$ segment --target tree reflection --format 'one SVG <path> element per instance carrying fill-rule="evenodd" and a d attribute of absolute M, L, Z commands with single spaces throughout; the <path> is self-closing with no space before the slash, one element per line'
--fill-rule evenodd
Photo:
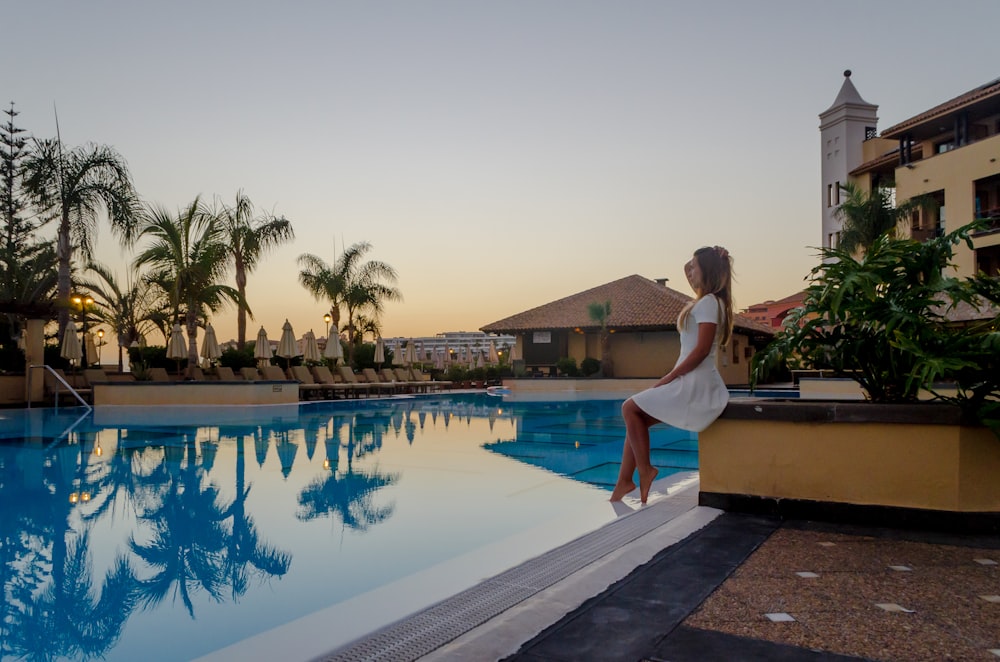
<path fill-rule="evenodd" d="M 369 473 L 351 470 L 343 474 L 332 473 L 313 480 L 301 492 L 298 499 L 300 509 L 295 513 L 298 519 L 304 521 L 335 515 L 348 527 L 360 531 L 366 531 L 369 526 L 383 521 L 392 515 L 394 504 L 379 507 L 374 504 L 374 494 L 383 487 L 394 484 L 398 479 L 398 474 L 380 474 L 377 469 Z"/>
<path fill-rule="evenodd" d="M 203 485 L 203 473 L 196 461 L 196 446 L 193 436 L 185 435 L 186 461 L 172 460 L 169 445 L 163 462 L 170 478 L 159 504 L 141 516 L 141 520 L 152 528 L 151 540 L 139 543 L 133 533 L 128 540 L 131 551 L 156 571 L 152 576 L 138 582 L 138 598 L 145 608 L 156 606 L 173 591 L 175 599 L 179 596 L 190 616 L 194 617 L 193 593 L 203 590 L 216 602 L 222 601 L 222 590 L 225 585 L 225 548 L 226 534 L 221 522 L 224 516 L 218 497 L 218 490 L 213 484 Z"/>
<path fill-rule="evenodd" d="M 93 475 L 82 443 L 65 443 L 42 454 L 27 446 L 3 455 L 3 478 L 0 495 L 13 497 L 18 506 L 4 508 L 3 529 L 4 634 L 2 651 L 28 660 L 85 659 L 103 656 L 116 643 L 133 608 L 134 575 L 127 561 L 119 555 L 103 579 L 98 598 L 94 591 L 88 531 L 74 529 L 74 519 L 87 526 L 87 517 L 75 517 L 75 504 L 90 504 L 90 494 L 100 486 L 87 484 L 87 477 Z M 7 471 L 15 465 L 21 477 L 14 479 Z M 82 493 L 88 497 L 81 502 Z"/>
<path fill-rule="evenodd" d="M 245 440 L 248 434 L 253 437 L 253 430 L 247 434 L 237 433 L 235 437 L 237 446 L 236 467 L 236 495 L 232 503 L 222 515 L 232 519 L 231 531 L 227 540 L 225 562 L 225 570 L 234 600 L 241 596 L 248 590 L 251 577 L 255 575 L 262 579 L 284 575 L 289 571 L 292 556 L 261 541 L 254 523 L 246 511 L 246 503 L 251 487 L 245 484 Z"/>

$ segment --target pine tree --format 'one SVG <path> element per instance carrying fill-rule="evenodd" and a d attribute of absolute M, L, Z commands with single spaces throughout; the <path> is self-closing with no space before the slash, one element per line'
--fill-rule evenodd
<path fill-rule="evenodd" d="M 33 214 L 33 209 L 28 202 L 29 197 L 23 187 L 23 163 L 30 155 L 29 141 L 24 131 L 15 125 L 15 119 L 18 114 L 12 101 L 10 108 L 4 111 L 7 116 L 6 122 L 0 125 L 0 208 L 2 212 L 2 236 L 0 240 L 0 312 L 7 313 L 11 327 L 17 328 L 16 314 L 49 315 L 55 286 L 55 253 L 51 243 L 38 237 L 38 231 L 50 218 Z"/>

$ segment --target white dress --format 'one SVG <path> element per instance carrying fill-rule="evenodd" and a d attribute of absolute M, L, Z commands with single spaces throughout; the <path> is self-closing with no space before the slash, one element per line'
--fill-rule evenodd
<path fill-rule="evenodd" d="M 680 333 L 680 354 L 677 363 L 682 362 L 695 347 L 697 343 L 699 323 L 714 323 L 718 325 L 716 338 L 709 354 L 695 369 L 665 385 L 648 389 L 636 394 L 631 398 L 645 413 L 658 420 L 678 428 L 698 432 L 709 426 L 724 411 L 729 399 L 728 390 L 716 367 L 717 340 L 721 326 L 719 302 L 714 295 L 706 295 L 698 301 L 691 310 Z"/>

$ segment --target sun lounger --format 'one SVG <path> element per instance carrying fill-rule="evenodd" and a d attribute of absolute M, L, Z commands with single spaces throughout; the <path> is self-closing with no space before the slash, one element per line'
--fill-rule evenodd
<path fill-rule="evenodd" d="M 398 383 L 385 381 L 371 368 L 363 368 L 360 378 L 364 381 L 375 386 L 379 392 L 390 394 L 402 392 L 402 388 Z"/>
<path fill-rule="evenodd" d="M 151 381 L 158 382 L 167 382 L 174 381 L 164 368 L 152 367 L 147 372 Z"/>
<path fill-rule="evenodd" d="M 266 365 L 259 369 L 264 380 L 273 381 L 285 381 L 289 380 L 288 376 L 285 373 L 279 366 L 273 365 Z"/>
<path fill-rule="evenodd" d="M 72 398 L 71 394 L 59 379 L 58 379 L 47 370 L 45 370 L 45 386 L 54 397 Z M 54 372 L 58 374 L 66 383 L 84 399 L 92 402 L 92 389 L 80 386 L 72 376 L 67 376 L 63 369 L 54 369 Z M 63 402 L 67 402 L 64 398 Z"/>
<path fill-rule="evenodd" d="M 379 373 L 384 381 L 396 383 L 406 392 L 415 392 L 426 391 L 426 386 L 421 382 L 410 379 L 401 369 L 383 368 Z"/>
<path fill-rule="evenodd" d="M 257 368 L 251 367 L 244 367 L 240 369 L 240 373 L 243 379 L 247 381 L 259 381 L 263 379 L 260 373 Z"/>
<path fill-rule="evenodd" d="M 238 380 L 231 367 L 225 366 L 217 366 L 215 369 L 215 375 L 219 381 L 236 381 Z"/>
<path fill-rule="evenodd" d="M 373 390 L 380 391 L 382 387 L 376 384 L 371 384 L 366 382 L 362 382 L 349 366 L 339 366 L 338 372 L 346 384 L 350 385 L 354 388 L 363 392 L 369 396 Z"/>
<path fill-rule="evenodd" d="M 206 381 L 205 374 L 200 366 L 192 366 L 189 371 L 188 377 L 186 378 L 195 381 Z"/>
<path fill-rule="evenodd" d="M 304 399 L 310 399 L 313 397 L 321 397 L 328 394 L 332 396 L 333 390 L 332 386 L 325 385 L 316 383 L 316 382 L 306 366 L 292 366 L 289 370 L 293 379 L 299 382 L 299 390 L 300 396 Z"/>
<path fill-rule="evenodd" d="M 415 381 L 422 381 L 428 384 L 428 389 L 435 390 L 442 388 L 452 387 L 452 381 L 436 380 L 432 379 L 431 375 L 424 373 L 418 368 L 414 368 L 410 366 L 409 371 Z"/>
<path fill-rule="evenodd" d="M 349 384 L 345 383 L 341 376 L 332 374 L 327 366 L 313 366 L 312 371 L 315 381 L 319 384 L 329 387 L 333 396 L 357 397 L 363 392 L 367 393 L 367 389 L 352 388 Z"/>

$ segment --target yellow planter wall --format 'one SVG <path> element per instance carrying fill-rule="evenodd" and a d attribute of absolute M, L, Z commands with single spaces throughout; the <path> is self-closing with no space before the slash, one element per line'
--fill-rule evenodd
<path fill-rule="evenodd" d="M 699 435 L 699 455 L 701 490 L 705 492 L 773 498 L 967 512 L 1000 512 L 1000 441 L 987 428 L 919 423 L 814 422 L 763 420 L 729 420 L 722 418 Z"/>

